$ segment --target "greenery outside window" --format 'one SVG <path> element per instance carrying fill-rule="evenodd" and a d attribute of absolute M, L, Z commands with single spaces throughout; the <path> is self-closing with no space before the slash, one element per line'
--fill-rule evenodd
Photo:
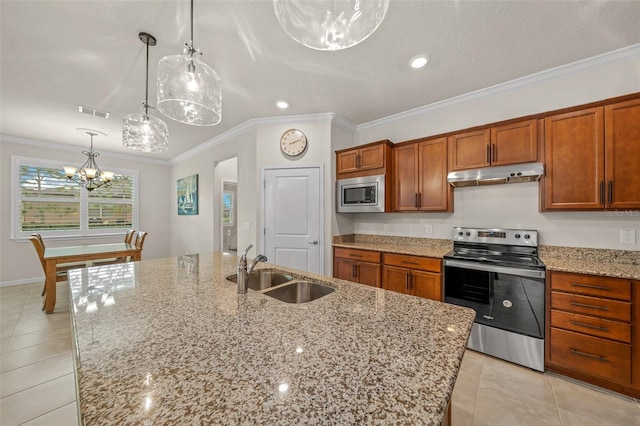
<path fill-rule="evenodd" d="M 119 234 L 124 229 L 137 228 L 137 171 L 112 169 L 115 173 L 111 186 L 104 186 L 90 192 L 67 179 L 61 165 L 56 161 L 13 156 L 12 163 L 12 237 L 17 239 L 26 238 L 36 231 L 44 236 L 76 237 L 99 235 Z"/>

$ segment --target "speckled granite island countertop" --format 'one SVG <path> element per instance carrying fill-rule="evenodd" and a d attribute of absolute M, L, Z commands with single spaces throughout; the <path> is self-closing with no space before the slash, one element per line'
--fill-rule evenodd
<path fill-rule="evenodd" d="M 336 291 L 310 303 L 287 304 L 250 289 L 246 295 L 236 295 L 236 285 L 224 277 L 235 272 L 237 257 L 213 253 L 111 265 L 78 270 L 69 273 L 77 382 L 82 422 L 88 425 L 161 424 L 316 424 L 320 425 L 379 424 L 440 424 L 444 419 L 475 314 L 470 309 L 311 274 L 305 275 L 334 287 Z M 301 272 L 262 263 L 259 267 Z"/>

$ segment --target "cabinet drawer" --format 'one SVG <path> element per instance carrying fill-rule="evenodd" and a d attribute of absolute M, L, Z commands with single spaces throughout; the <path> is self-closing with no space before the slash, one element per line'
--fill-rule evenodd
<path fill-rule="evenodd" d="M 441 272 L 441 259 L 416 256 L 393 254 L 385 253 L 384 260 L 385 265 L 391 265 L 414 269 L 436 272 Z"/>
<path fill-rule="evenodd" d="M 376 251 L 372 251 L 353 249 L 335 247 L 334 250 L 334 256 L 337 258 L 343 258 L 376 263 L 380 263 L 381 253 Z"/>
<path fill-rule="evenodd" d="M 631 380 L 631 346 L 627 344 L 609 341 L 604 339 L 584 335 L 551 327 L 550 331 L 551 337 L 550 360 L 555 364 L 621 383 L 629 384 Z"/>
<path fill-rule="evenodd" d="M 612 298 L 624 300 L 631 300 L 631 284 L 630 280 L 616 278 L 576 274 L 555 272 L 551 273 L 551 289 L 558 290 L 594 296 Z"/>
<path fill-rule="evenodd" d="M 630 322 L 631 318 L 631 303 L 627 302 L 616 301 L 608 299 L 578 295 L 567 293 L 551 291 L 551 308 L 594 316 L 598 317 Z"/>
<path fill-rule="evenodd" d="M 602 337 L 627 343 L 631 343 L 631 324 L 614 321 L 578 314 L 551 309 L 551 326 L 564 329 L 592 335 L 598 337 Z"/>

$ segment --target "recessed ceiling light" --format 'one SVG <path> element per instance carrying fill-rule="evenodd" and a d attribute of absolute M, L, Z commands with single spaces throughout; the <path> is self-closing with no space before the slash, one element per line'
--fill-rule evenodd
<path fill-rule="evenodd" d="M 289 107 L 289 103 L 281 100 L 276 102 L 276 106 L 281 109 L 285 109 Z"/>
<path fill-rule="evenodd" d="M 424 67 L 428 62 L 429 61 L 429 57 L 425 55 L 417 55 L 412 58 L 409 62 L 409 64 L 412 68 L 417 69 Z"/>

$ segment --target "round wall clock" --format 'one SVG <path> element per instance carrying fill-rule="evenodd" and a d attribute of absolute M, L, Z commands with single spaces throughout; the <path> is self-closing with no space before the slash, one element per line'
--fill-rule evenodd
<path fill-rule="evenodd" d="M 281 137 L 280 142 L 280 146 L 282 153 L 288 156 L 293 157 L 301 155 L 305 151 L 307 147 L 307 139 L 304 133 L 297 129 L 288 129 Z"/>

